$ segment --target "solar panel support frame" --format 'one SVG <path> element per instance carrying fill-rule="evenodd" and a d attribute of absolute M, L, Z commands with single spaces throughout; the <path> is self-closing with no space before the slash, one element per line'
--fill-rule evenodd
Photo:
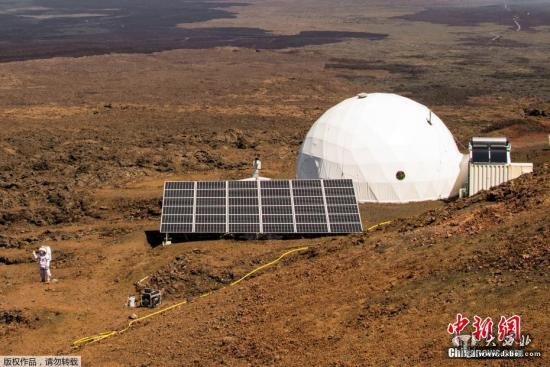
<path fill-rule="evenodd" d="M 297 230 L 296 220 L 295 205 L 294 200 L 293 189 L 292 180 L 289 180 L 289 190 L 290 190 L 289 194 L 291 201 L 291 206 L 293 221 L 293 229 L 296 234 Z"/>
<path fill-rule="evenodd" d="M 229 183 L 227 180 L 225 183 L 225 190 L 226 196 L 225 205 L 226 211 L 225 215 L 226 221 L 225 225 L 226 229 L 226 233 L 229 233 L 229 227 L 230 229 L 229 223 L 229 219 L 230 215 L 229 210 Z"/>
<path fill-rule="evenodd" d="M 323 180 L 320 180 L 320 184 L 322 192 L 322 195 L 325 212 L 325 216 L 327 224 L 327 229 L 328 233 L 331 233 L 331 226 L 330 219 L 327 202 L 326 198 L 326 194 Z"/>
<path fill-rule="evenodd" d="M 361 217 L 361 212 L 358 199 L 357 201 L 356 199 L 355 205 L 357 209 L 357 212 L 359 216 L 360 219 Z M 361 230 L 361 233 L 364 229 L 363 224 L 361 220 L 359 222 Z M 352 186 L 352 188 L 354 192 L 355 197 L 357 198 L 357 195 L 355 191 L 355 186 Z"/>
<path fill-rule="evenodd" d="M 196 213 L 197 195 L 197 184 L 199 184 L 195 181 L 193 184 L 193 210 L 192 227 L 192 231 L 195 232 L 196 230 Z"/>
<path fill-rule="evenodd" d="M 256 187 L 258 199 L 258 205 L 259 223 L 259 227 L 260 233 L 263 233 L 264 232 L 263 227 L 262 208 L 262 200 L 261 189 L 260 180 L 257 180 L 256 183 Z"/>

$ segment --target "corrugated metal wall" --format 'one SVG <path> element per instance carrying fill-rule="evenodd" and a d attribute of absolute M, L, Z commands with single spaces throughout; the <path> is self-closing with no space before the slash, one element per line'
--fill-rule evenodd
<path fill-rule="evenodd" d="M 469 196 L 471 196 L 482 190 L 486 190 L 492 187 L 497 186 L 507 181 L 517 178 L 523 174 L 533 172 L 533 163 L 521 163 L 499 164 L 469 163 L 469 183 L 468 188 Z"/>

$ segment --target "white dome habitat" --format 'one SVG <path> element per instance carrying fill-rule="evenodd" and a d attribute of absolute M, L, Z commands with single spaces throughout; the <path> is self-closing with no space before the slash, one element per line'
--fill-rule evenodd
<path fill-rule="evenodd" d="M 398 95 L 380 93 L 364 94 L 345 100 L 328 110 L 316 121 L 307 134 L 300 150 L 297 165 L 297 179 L 330 179 L 347 178 L 353 180 L 357 197 L 360 202 L 375 202 L 398 203 L 443 199 L 456 195 L 465 182 L 467 170 L 467 157 L 460 153 L 452 135 L 443 122 L 426 107 L 410 99 Z"/>

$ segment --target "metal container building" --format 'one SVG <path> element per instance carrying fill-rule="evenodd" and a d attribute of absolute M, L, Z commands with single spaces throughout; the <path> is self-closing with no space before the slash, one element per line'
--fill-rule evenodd
<path fill-rule="evenodd" d="M 516 178 L 524 174 L 533 172 L 533 163 L 512 163 L 510 157 L 511 145 L 506 138 L 480 137 L 475 137 L 471 139 L 469 146 L 470 152 L 470 159 L 468 171 L 468 192 L 469 196 L 474 195 L 480 191 L 489 189 Z"/>
<path fill-rule="evenodd" d="M 489 189 L 516 178 L 524 174 L 533 172 L 533 163 L 512 163 L 502 164 L 480 163 L 474 163 L 470 162 L 469 166 L 468 191 L 470 197 L 480 191 Z"/>

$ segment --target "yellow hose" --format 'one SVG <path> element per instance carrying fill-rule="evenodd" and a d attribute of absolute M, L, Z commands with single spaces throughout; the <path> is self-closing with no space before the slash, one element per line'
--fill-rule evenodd
<path fill-rule="evenodd" d="M 130 321 L 124 329 L 104 332 L 96 335 L 84 337 L 73 341 L 72 346 L 77 347 L 87 344 L 96 342 L 124 332 L 130 328 L 133 324 L 178 307 L 187 303 L 187 301 L 185 300 L 139 318 Z M 304 246 L 305 247 L 296 248 L 285 252 L 276 259 L 270 262 L 260 266 L 249 272 L 240 278 L 234 281 L 227 286 L 222 287 L 216 290 L 220 290 L 237 284 L 259 271 L 266 268 L 274 265 L 287 256 L 293 253 L 306 250 L 310 247 Z M 380 226 L 381 226 L 391 223 L 391 221 L 384 221 L 386 222 L 379 223 L 368 228 L 367 231 L 373 230 Z M 212 293 L 212 291 L 201 294 L 198 298 L 206 297 Z M 145 277 L 137 283 L 140 283 L 149 277 Z"/>
<path fill-rule="evenodd" d="M 141 279 L 136 283 L 140 286 L 141 286 L 141 283 L 150 277 L 148 276 L 145 277 Z"/>
<path fill-rule="evenodd" d="M 281 259 L 290 254 L 296 252 L 307 250 L 309 248 L 306 246 L 290 250 L 286 252 L 281 255 L 276 259 L 253 270 L 246 274 L 244 276 L 237 280 L 229 284 L 229 286 L 233 286 L 237 284 L 243 280 L 247 278 L 253 274 L 265 268 L 273 265 L 280 261 Z"/>
<path fill-rule="evenodd" d="M 370 231 L 375 229 L 381 226 L 386 225 L 391 223 L 391 221 L 384 221 L 386 222 L 382 222 L 374 225 L 368 228 L 367 231 Z"/>
<path fill-rule="evenodd" d="M 87 344 L 93 343 L 124 332 L 130 328 L 133 324 L 178 307 L 187 303 L 187 301 L 185 300 L 159 310 L 139 318 L 130 321 L 126 327 L 120 330 L 107 331 L 96 335 L 84 337 L 73 341 L 72 346 L 77 347 Z M 286 256 L 290 255 L 290 254 L 308 249 L 307 246 L 290 250 L 285 252 L 276 259 L 266 264 L 260 266 L 251 271 L 235 281 L 226 286 L 219 288 L 218 290 L 235 285 L 259 271 L 263 269 L 271 266 L 277 263 Z M 199 298 L 205 297 L 211 294 L 213 292 L 207 292 L 200 295 Z"/>

